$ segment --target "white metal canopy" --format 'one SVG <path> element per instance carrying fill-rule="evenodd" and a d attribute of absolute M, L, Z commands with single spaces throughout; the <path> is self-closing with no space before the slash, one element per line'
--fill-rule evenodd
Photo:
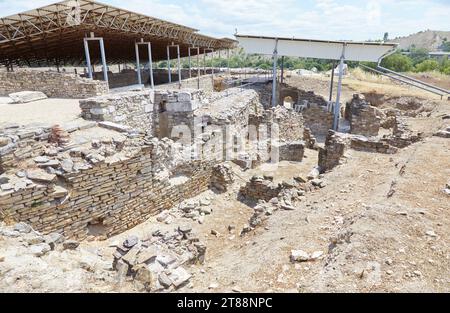
<path fill-rule="evenodd" d="M 395 50 L 398 44 L 394 43 L 361 42 L 347 41 L 331 41 L 306 39 L 286 38 L 268 37 L 260 36 L 235 35 L 240 45 L 246 52 L 246 53 L 272 55 L 277 44 L 277 55 L 284 56 L 312 58 L 336 60 L 340 60 L 343 54 L 343 47 L 345 46 L 344 58 L 348 61 L 362 61 L 377 62 L 383 57 Z"/>

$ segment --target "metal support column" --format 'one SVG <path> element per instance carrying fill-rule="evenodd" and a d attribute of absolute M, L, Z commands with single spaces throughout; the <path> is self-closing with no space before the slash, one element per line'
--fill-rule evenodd
<path fill-rule="evenodd" d="M 277 104 L 276 88 L 277 80 L 277 66 L 278 54 L 277 49 L 278 43 L 278 39 L 275 39 L 275 47 L 273 53 L 273 75 L 272 94 L 272 107 L 275 107 Z"/>
<path fill-rule="evenodd" d="M 138 84 L 141 85 L 142 85 L 141 71 L 140 66 L 139 48 L 139 46 L 137 42 L 135 44 L 136 63 L 136 68 L 138 80 Z"/>
<path fill-rule="evenodd" d="M 333 60 L 332 66 L 331 77 L 330 90 L 329 97 L 329 101 L 332 101 L 333 88 L 334 80 L 334 74 L 336 65 L 334 61 Z"/>
<path fill-rule="evenodd" d="M 173 82 L 172 81 L 171 74 L 170 59 L 170 46 L 167 46 L 167 54 L 168 70 L 168 75 L 169 83 Z"/>
<path fill-rule="evenodd" d="M 188 60 L 189 74 L 189 78 L 192 78 L 191 63 L 191 47 L 188 47 Z"/>
<path fill-rule="evenodd" d="M 181 73 L 181 69 L 180 52 L 180 47 L 179 45 L 175 46 L 177 47 L 177 57 L 178 65 L 177 63 L 178 67 L 178 76 L 179 88 L 181 88 L 181 78 L 182 80 Z"/>
<path fill-rule="evenodd" d="M 108 84 L 108 75 L 107 70 L 108 72 L 107 66 L 105 52 L 103 37 L 99 39 L 100 43 L 100 47 L 102 62 L 103 68 L 104 82 L 105 80 Z"/>
<path fill-rule="evenodd" d="M 94 36 L 94 33 L 90 33 L 90 37 L 85 37 L 84 39 L 84 43 L 86 59 L 86 63 L 88 70 L 89 78 L 93 79 L 93 72 L 95 71 L 94 67 L 91 63 L 91 62 L 88 43 L 90 41 L 98 41 L 100 46 L 101 61 L 102 61 L 103 70 L 104 82 L 105 80 L 108 84 L 108 69 L 107 67 L 105 51 L 103 38 Z"/>
<path fill-rule="evenodd" d="M 230 62 L 230 52 L 228 47 L 227 52 L 227 64 L 228 74 L 231 75 Z"/>
<path fill-rule="evenodd" d="M 149 73 L 151 88 L 154 89 L 153 65 L 152 54 L 151 43 L 149 42 L 144 42 L 144 38 L 141 38 L 141 41 L 135 43 L 136 57 L 136 61 L 138 69 L 138 80 L 139 84 L 143 84 L 142 83 L 140 68 L 139 45 L 146 45 L 147 47 L 149 59 L 149 65 L 148 63 L 149 69 Z"/>
<path fill-rule="evenodd" d="M 201 76 L 200 67 L 200 49 L 201 48 L 197 47 L 197 81 L 198 89 L 200 89 L 200 74 Z"/>
<path fill-rule="evenodd" d="M 151 84 L 151 88 L 154 89 L 154 82 L 153 67 L 152 50 L 151 44 L 152 43 L 148 42 L 148 48 L 149 62 L 150 80 Z"/>
<path fill-rule="evenodd" d="M 334 109 L 334 118 L 333 129 L 337 131 L 339 127 L 340 104 L 340 98 L 342 86 L 342 80 L 344 64 L 345 56 L 345 50 L 346 44 L 344 44 L 343 47 L 342 54 L 340 60 L 339 68 L 339 72 L 338 87 L 337 92 L 336 101 Z"/>
<path fill-rule="evenodd" d="M 93 79 L 93 75 L 91 61 L 90 56 L 88 43 L 88 39 L 86 38 L 84 38 L 84 46 L 85 50 L 86 64 L 88 70 L 88 74 L 90 79 Z"/>

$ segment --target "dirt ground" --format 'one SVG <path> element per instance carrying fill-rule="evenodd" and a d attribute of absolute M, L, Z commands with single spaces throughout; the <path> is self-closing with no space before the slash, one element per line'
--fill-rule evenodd
<path fill-rule="evenodd" d="M 16 104 L 7 103 L 10 99 L 4 97 L 0 99 L 0 127 L 9 124 L 15 124 L 26 125 L 32 123 L 38 123 L 44 125 L 64 124 L 65 123 L 83 120 L 79 117 L 80 113 L 79 100 L 75 99 L 47 99 L 31 102 L 30 103 Z"/>
<path fill-rule="evenodd" d="M 436 131 L 450 125 L 449 119 L 443 121 L 442 116 L 450 113 L 449 101 L 438 101 L 428 117 L 408 117 L 407 122 L 413 129 L 425 132 L 425 139 L 390 155 L 348 150 L 343 163 L 324 175 L 325 187 L 306 194 L 293 211 L 278 210 L 261 226 L 243 236 L 238 235 L 254 210 L 237 199 L 237 192 L 253 174 L 271 174 L 277 182 L 300 175 L 306 176 L 317 163 L 317 151 L 307 149 L 302 163 L 282 162 L 276 168 L 267 166 L 242 172 L 238 166 L 232 165 L 237 178 L 230 191 L 220 194 L 208 191 L 197 198 L 211 197 L 213 212 L 201 223 L 174 215 L 171 224 L 157 222 L 155 217 L 119 235 L 104 241 L 82 242 L 79 251 L 52 252 L 36 261 L 34 257 L 22 257 L 21 243 L 14 239 L 1 239 L 0 252 L 4 259 L 0 264 L 0 291 L 79 291 L 100 292 L 137 291 L 131 282 L 118 284 L 110 265 L 114 243 L 121 242 L 130 235 L 145 236 L 155 230 L 172 230 L 180 225 L 189 224 L 207 246 L 206 261 L 203 265 L 193 265 L 187 268 L 193 276 L 190 284 L 178 291 L 201 292 L 444 292 L 450 292 L 450 200 L 443 190 L 450 177 L 450 139 L 432 136 Z M 295 77 L 291 81 L 303 88 L 324 95 L 328 94 L 326 80 Z M 308 252 L 323 251 L 323 256 L 314 261 L 290 263 L 291 250 L 298 249 Z M 362 82 L 349 80 L 344 83 L 343 98 L 348 100 Z M 403 87 L 392 86 L 384 91 L 389 97 L 404 92 Z M 365 83 L 367 90 L 378 88 L 376 83 Z M 393 184 L 395 191 L 391 197 L 386 196 Z M 436 100 L 433 96 L 421 94 L 424 99 Z M 228 231 L 229 224 L 235 226 L 234 230 Z M 14 251 L 5 247 L 18 247 Z"/>

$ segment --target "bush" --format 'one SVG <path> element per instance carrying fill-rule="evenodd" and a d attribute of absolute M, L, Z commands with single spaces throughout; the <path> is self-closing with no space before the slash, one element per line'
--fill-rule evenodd
<path fill-rule="evenodd" d="M 415 71 L 418 72 L 425 72 L 437 70 L 440 66 L 439 62 L 435 60 L 431 59 L 429 59 L 420 63 L 415 66 Z"/>
<path fill-rule="evenodd" d="M 397 72 L 407 72 L 412 70 L 413 68 L 413 63 L 411 59 L 407 56 L 400 53 L 395 53 L 383 59 L 381 63 L 381 66 Z"/>

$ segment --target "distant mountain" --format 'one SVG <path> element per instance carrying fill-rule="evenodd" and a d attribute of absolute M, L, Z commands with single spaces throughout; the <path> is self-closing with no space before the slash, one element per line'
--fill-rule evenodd
<path fill-rule="evenodd" d="M 450 31 L 439 31 L 427 30 L 423 31 L 404 37 L 398 37 L 394 39 L 390 39 L 388 42 L 399 43 L 399 48 L 407 50 L 413 45 L 417 48 L 425 48 L 431 51 L 435 51 L 438 50 L 442 43 L 444 38 L 447 38 L 448 41 L 450 41 Z"/>

